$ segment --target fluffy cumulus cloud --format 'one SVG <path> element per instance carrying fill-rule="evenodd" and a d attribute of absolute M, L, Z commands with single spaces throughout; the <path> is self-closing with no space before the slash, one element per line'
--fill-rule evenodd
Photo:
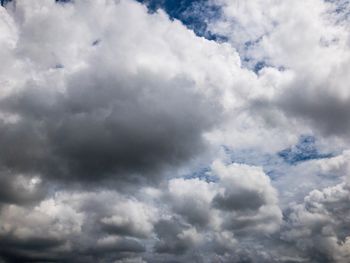
<path fill-rule="evenodd" d="M 35 1 L 1 1 L 0 16 L 0 262 L 100 262 L 131 263 L 162 262 L 277 262 L 326 262 L 345 263 L 350 261 L 350 139 L 350 90 L 348 86 L 350 65 L 349 2 L 341 0 L 310 0 L 306 1 L 258 0 L 157 1 L 115 0 Z"/>
<path fill-rule="evenodd" d="M 264 119 L 282 124 L 285 117 L 289 120 L 297 119 L 311 125 L 319 133 L 330 136 L 334 135 L 342 136 L 347 140 L 349 127 L 349 90 L 347 86 L 348 81 L 349 53 L 349 25 L 343 14 L 348 14 L 349 6 L 345 1 L 324 1 L 316 0 L 304 2 L 292 1 L 232 1 L 218 0 L 212 2 L 222 6 L 222 19 L 212 22 L 211 27 L 213 31 L 228 36 L 230 43 L 239 50 L 247 65 L 256 71 L 261 79 L 268 80 L 266 84 L 275 86 L 272 92 L 264 92 L 252 100 L 252 110 L 265 111 Z"/>

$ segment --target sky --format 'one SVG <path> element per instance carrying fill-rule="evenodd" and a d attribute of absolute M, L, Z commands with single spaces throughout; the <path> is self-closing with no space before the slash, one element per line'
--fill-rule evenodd
<path fill-rule="evenodd" d="M 0 15 L 0 263 L 35 262 L 102 263 L 350 263 L 350 2 L 346 0 L 178 0 L 83 0 L 65 1 L 43 0 L 2 1 Z"/>

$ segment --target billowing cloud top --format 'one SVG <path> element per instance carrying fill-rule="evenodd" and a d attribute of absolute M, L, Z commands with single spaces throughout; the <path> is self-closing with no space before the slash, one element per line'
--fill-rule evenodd
<path fill-rule="evenodd" d="M 350 262 L 350 87 L 350 19 L 350 3 L 340 0 L 316 0 L 300 1 L 260 0 L 156 1 L 117 0 L 33 1 L 1 1 L 0 16 L 0 262 L 119 262 L 130 263 L 159 262 L 335 262 L 343 263 Z"/>

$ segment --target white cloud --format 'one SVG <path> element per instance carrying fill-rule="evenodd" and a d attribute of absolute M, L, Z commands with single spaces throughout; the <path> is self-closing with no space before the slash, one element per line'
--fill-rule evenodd
<path fill-rule="evenodd" d="M 317 0 L 304 2 L 290 1 L 222 1 L 211 1 L 222 6 L 222 17 L 213 22 L 210 29 L 229 38 L 229 42 L 238 49 L 241 55 L 249 58 L 251 68 L 255 63 L 263 61 L 267 66 L 285 69 L 272 76 L 270 68 L 265 68 L 259 72 L 260 85 L 258 87 L 265 92 L 258 92 L 259 96 L 255 96 L 252 107 L 257 109 L 254 113 L 264 118 L 268 125 L 272 120 L 274 125 L 283 126 L 287 129 L 292 129 L 296 125 L 305 130 L 305 125 L 311 125 L 312 131 L 317 134 L 342 136 L 346 140 L 349 121 L 348 114 L 349 110 L 348 105 L 349 93 L 347 88 L 348 78 L 347 69 L 349 64 L 348 23 L 336 23 L 338 14 L 335 10 L 337 5 L 342 6 L 336 0 L 334 3 Z"/>

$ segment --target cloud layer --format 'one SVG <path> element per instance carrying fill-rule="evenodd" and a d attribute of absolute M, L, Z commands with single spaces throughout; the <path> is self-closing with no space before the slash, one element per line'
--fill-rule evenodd
<path fill-rule="evenodd" d="M 350 124 L 349 77 L 349 4 L 345 1 L 240 1 L 213 0 L 184 2 L 174 15 L 166 1 L 142 4 L 133 0 L 87 0 L 63 1 L 43 0 L 31 1 L 11 1 L 0 9 L 0 168 L 0 262 L 114 262 L 133 263 L 156 262 L 335 262 L 344 263 L 350 260 L 349 200 L 350 196 L 349 128 Z M 171 16 L 161 9 L 155 10 L 154 6 L 165 7 Z"/>

